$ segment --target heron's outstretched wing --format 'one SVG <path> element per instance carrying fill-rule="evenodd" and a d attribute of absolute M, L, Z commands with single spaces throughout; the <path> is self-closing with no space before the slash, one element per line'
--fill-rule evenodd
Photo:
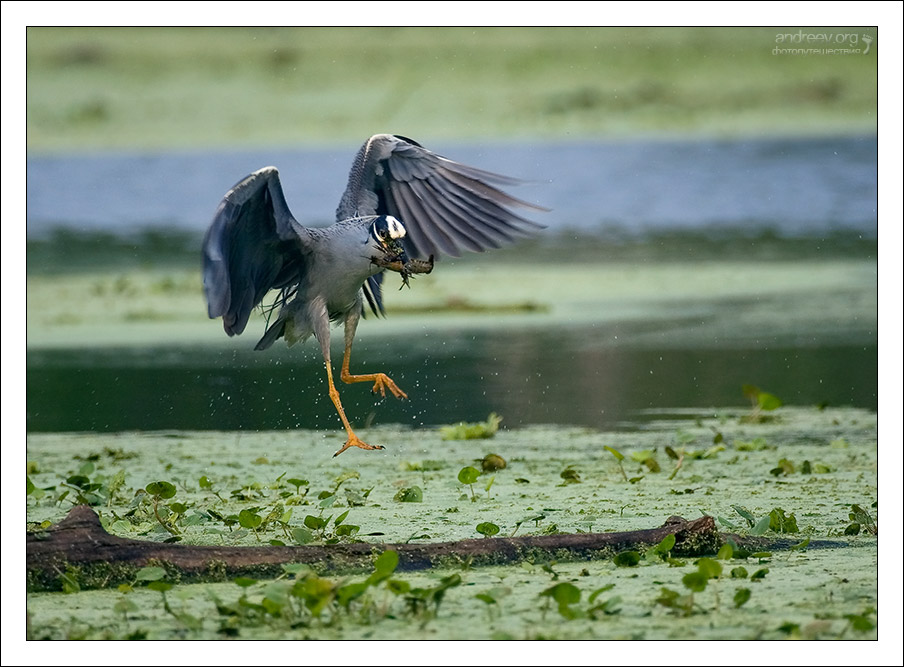
<path fill-rule="evenodd" d="M 265 167 L 247 176 L 226 193 L 203 240 L 203 282 L 210 318 L 222 316 L 224 329 L 229 336 L 243 333 L 251 312 L 271 289 L 277 289 L 296 283 L 304 270 L 304 251 L 310 235 L 292 216 L 285 201 L 277 168 Z"/>
<path fill-rule="evenodd" d="M 392 215 L 401 220 L 408 232 L 403 242 L 410 257 L 425 259 L 432 255 L 444 254 L 457 257 L 464 249 L 477 252 L 500 247 L 541 228 L 538 224 L 514 213 L 510 207 L 521 207 L 542 211 L 547 209 L 511 197 L 496 186 L 518 184 L 517 180 L 452 161 L 426 149 L 412 140 L 397 135 L 379 134 L 370 138 L 359 151 L 349 176 L 349 183 L 337 210 L 337 220 L 362 215 Z"/>

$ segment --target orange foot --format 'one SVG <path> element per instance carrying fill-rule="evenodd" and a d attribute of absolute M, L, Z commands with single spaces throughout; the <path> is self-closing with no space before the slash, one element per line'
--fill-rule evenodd
<path fill-rule="evenodd" d="M 378 373 L 374 375 L 374 385 L 372 391 L 372 393 L 380 392 L 381 397 L 385 397 L 386 389 L 388 389 L 395 397 L 400 399 L 404 398 L 408 399 L 408 395 L 403 391 L 384 373 Z"/>
<path fill-rule="evenodd" d="M 368 444 L 359 439 L 356 435 L 350 433 L 348 441 L 344 444 L 345 445 L 332 456 L 335 457 L 342 453 L 347 449 L 351 447 L 357 447 L 366 450 L 381 450 L 385 448 L 380 445 L 376 445 L 376 446 Z"/>

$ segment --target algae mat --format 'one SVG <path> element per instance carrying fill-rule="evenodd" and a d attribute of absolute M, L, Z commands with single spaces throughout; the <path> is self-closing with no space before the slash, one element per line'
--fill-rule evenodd
<path fill-rule="evenodd" d="M 75 502 L 90 501 L 109 532 L 126 537 L 161 541 L 177 537 L 185 544 L 243 545 L 360 540 L 374 543 L 433 542 L 472 538 L 499 530 L 499 535 L 621 531 L 656 527 L 671 515 L 716 517 L 721 530 L 788 538 L 801 548 L 719 560 L 721 574 L 699 584 L 700 563 L 659 553 L 641 553 L 638 563 L 603 560 L 455 568 L 417 573 L 392 573 L 385 563 L 375 563 L 373 573 L 313 573 L 290 567 L 283 579 L 189 584 L 153 568 L 139 573 L 132 586 L 90 591 L 77 570 L 61 572 L 60 592 L 28 593 L 29 636 L 36 639 L 95 638 L 542 639 L 683 639 L 876 638 L 878 594 L 877 500 L 878 494 L 877 416 L 862 410 L 781 407 L 752 422 L 744 409 L 704 415 L 676 410 L 628 433 L 546 426 L 498 431 L 491 439 L 444 440 L 440 431 L 388 427 L 361 432 L 367 440 L 387 446 L 381 453 L 352 451 L 332 459 L 342 440 L 341 432 L 288 431 L 259 433 L 189 432 L 98 434 L 30 434 L 27 440 L 29 529 L 62 519 Z M 491 452 L 506 460 L 505 468 L 484 471 L 469 485 L 459 480 L 462 468 L 482 469 L 481 462 Z M 812 549 L 806 539 L 844 543 L 838 548 Z M 864 514 L 850 518 L 855 504 Z"/>

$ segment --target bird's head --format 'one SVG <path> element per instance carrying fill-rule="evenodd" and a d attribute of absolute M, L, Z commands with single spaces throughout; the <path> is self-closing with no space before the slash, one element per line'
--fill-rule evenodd
<path fill-rule="evenodd" d="M 377 217 L 371 225 L 370 234 L 376 243 L 377 248 L 385 252 L 387 261 L 395 261 L 408 262 L 401 241 L 406 235 L 406 230 L 400 221 L 393 216 L 383 215 Z"/>

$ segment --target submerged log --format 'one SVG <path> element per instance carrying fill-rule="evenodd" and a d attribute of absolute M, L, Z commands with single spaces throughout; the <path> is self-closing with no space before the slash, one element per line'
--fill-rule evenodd
<path fill-rule="evenodd" d="M 64 520 L 42 532 L 26 533 L 26 561 L 29 590 L 60 590 L 65 578 L 82 588 L 99 588 L 134 582 L 136 571 L 146 565 L 164 566 L 169 582 L 225 581 L 238 576 L 271 577 L 282 573 L 282 564 L 305 563 L 319 573 L 357 572 L 370 571 L 374 557 L 387 549 L 399 553 L 399 571 L 444 567 L 512 564 L 521 561 L 538 562 L 589 560 L 609 558 L 624 550 L 641 550 L 657 545 L 666 535 L 675 534 L 674 555 L 691 557 L 715 553 L 724 541 L 712 517 L 706 516 L 691 521 L 672 516 L 660 528 L 614 533 L 588 533 L 470 539 L 453 542 L 414 544 L 351 543 L 327 545 L 238 547 L 189 545 L 143 541 L 113 536 L 104 530 L 96 513 L 86 505 L 74 507 Z"/>

